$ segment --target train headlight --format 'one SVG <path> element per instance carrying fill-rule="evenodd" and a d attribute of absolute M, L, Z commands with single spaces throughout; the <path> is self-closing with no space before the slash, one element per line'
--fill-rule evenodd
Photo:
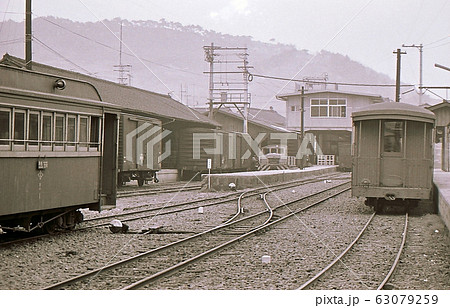
<path fill-rule="evenodd" d="M 64 90 L 66 86 L 66 84 L 65 80 L 60 78 L 61 79 L 57 79 L 54 84 L 54 88 L 60 90 Z"/>

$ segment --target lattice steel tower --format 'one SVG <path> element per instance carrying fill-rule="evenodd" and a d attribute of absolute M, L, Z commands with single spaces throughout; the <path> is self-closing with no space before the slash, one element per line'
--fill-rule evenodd
<path fill-rule="evenodd" d="M 218 110 L 223 106 L 229 105 L 234 106 L 244 119 L 243 130 L 244 134 L 248 132 L 248 109 L 250 105 L 250 95 L 248 91 L 249 76 L 251 78 L 248 69 L 253 67 L 248 66 L 248 57 L 247 48 L 241 47 L 234 48 L 214 46 L 214 42 L 209 46 L 204 46 L 205 56 L 205 61 L 209 63 L 210 72 L 204 72 L 209 75 L 209 97 L 208 101 L 209 107 L 209 117 L 213 118 L 214 112 Z"/>

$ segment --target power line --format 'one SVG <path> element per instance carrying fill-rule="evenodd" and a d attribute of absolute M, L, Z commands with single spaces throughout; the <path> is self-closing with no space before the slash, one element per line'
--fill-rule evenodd
<path fill-rule="evenodd" d="M 288 81 L 301 82 L 305 82 L 319 84 L 324 84 L 348 86 L 355 86 L 376 87 L 394 87 L 397 85 L 393 84 L 372 84 L 350 83 L 339 82 L 319 81 L 314 81 L 303 79 L 295 79 L 287 78 L 272 76 L 257 74 L 250 74 L 255 77 L 259 77 L 269 79 Z M 415 85 L 408 84 L 404 84 L 406 85 L 401 85 L 401 87 L 410 87 Z"/>
<path fill-rule="evenodd" d="M 85 72 L 90 75 L 95 75 L 93 74 L 87 70 L 78 65 L 67 58 L 65 57 L 61 54 L 55 50 L 53 49 L 33 35 L 32 38 L 43 46 L 50 50 L 50 51 L 54 53 L 63 59 L 68 62 Z"/>
<path fill-rule="evenodd" d="M 111 50 L 115 51 L 119 51 L 118 49 L 113 47 L 86 36 L 78 33 L 72 30 L 58 24 L 44 17 L 33 14 L 34 15 L 40 18 L 49 23 L 69 32 L 75 35 L 95 43 Z M 144 58 L 140 58 L 140 60 L 172 70 L 179 71 L 186 73 L 193 74 L 199 76 L 203 76 L 202 74 L 194 73 L 190 71 L 185 70 L 176 68 L 166 65 L 149 60 Z M 131 53 L 127 53 L 126 51 L 122 51 L 122 54 L 133 57 L 136 56 Z"/>

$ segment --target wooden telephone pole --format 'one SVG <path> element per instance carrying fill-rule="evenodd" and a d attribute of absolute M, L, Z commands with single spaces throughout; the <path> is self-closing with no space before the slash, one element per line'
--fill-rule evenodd
<path fill-rule="evenodd" d="M 401 63 L 401 54 L 406 54 L 406 52 L 402 52 L 401 49 L 398 49 L 392 53 L 397 54 L 397 62 L 396 81 L 396 100 L 394 101 L 399 102 L 400 100 L 400 81 Z"/>

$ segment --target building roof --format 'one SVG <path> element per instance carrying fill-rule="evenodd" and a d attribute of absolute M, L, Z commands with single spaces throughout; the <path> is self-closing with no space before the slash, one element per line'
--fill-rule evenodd
<path fill-rule="evenodd" d="M 249 119 L 253 120 L 262 121 L 266 123 L 279 126 L 284 127 L 286 123 L 286 121 L 285 117 L 281 115 L 271 107 L 269 109 L 253 108 L 249 108 L 248 112 L 249 114 Z"/>
<path fill-rule="evenodd" d="M 216 127 L 221 125 L 216 122 L 183 104 L 173 99 L 168 95 L 161 94 L 125 85 L 121 85 L 116 83 L 75 72 L 62 69 L 38 63 L 32 61 L 32 70 L 56 75 L 63 77 L 82 80 L 93 84 L 97 89 L 100 94 L 102 100 L 111 103 L 121 106 L 125 109 L 134 110 L 139 110 L 159 118 L 172 119 L 182 121 L 193 122 L 203 126 Z M 0 61 L 1 64 L 23 68 L 25 68 L 25 60 L 6 54 Z"/>
<path fill-rule="evenodd" d="M 249 108 L 253 111 L 249 111 L 248 123 L 259 126 L 269 129 L 282 132 L 293 132 L 288 130 L 284 127 L 284 117 L 280 115 L 274 110 L 263 110 L 262 108 L 260 113 L 257 112 L 261 109 L 253 108 Z M 213 110 L 214 112 L 218 112 L 225 115 L 235 118 L 243 120 L 242 116 L 228 108 L 222 108 Z M 206 115 L 209 111 L 209 108 L 196 108 L 196 110 Z M 276 119 L 277 122 L 269 123 L 271 122 L 265 121 L 271 118 Z M 282 122 L 280 124 L 280 117 L 282 118 Z M 252 113 L 254 116 L 253 118 L 251 115 Z"/>
<path fill-rule="evenodd" d="M 330 90 L 321 90 L 317 91 L 306 91 L 304 92 L 304 96 L 308 96 L 318 94 L 339 94 L 346 95 L 361 96 L 368 97 L 372 98 L 376 100 L 383 101 L 383 99 L 381 95 L 362 93 L 348 91 Z M 275 96 L 280 100 L 286 100 L 290 97 L 297 96 L 301 96 L 301 92 L 299 91 L 295 91 L 297 92 L 288 93 Z"/>
<path fill-rule="evenodd" d="M 446 100 L 443 100 L 442 102 L 435 105 L 430 106 L 426 106 L 425 108 L 434 112 L 435 111 L 446 107 L 450 107 L 450 102 Z"/>
<path fill-rule="evenodd" d="M 355 120 L 384 119 L 409 119 L 413 120 L 429 122 L 434 123 L 435 117 L 434 113 L 424 108 L 414 105 L 396 102 L 391 102 L 385 103 L 374 104 L 360 108 L 356 109 L 352 114 L 352 118 Z"/>

